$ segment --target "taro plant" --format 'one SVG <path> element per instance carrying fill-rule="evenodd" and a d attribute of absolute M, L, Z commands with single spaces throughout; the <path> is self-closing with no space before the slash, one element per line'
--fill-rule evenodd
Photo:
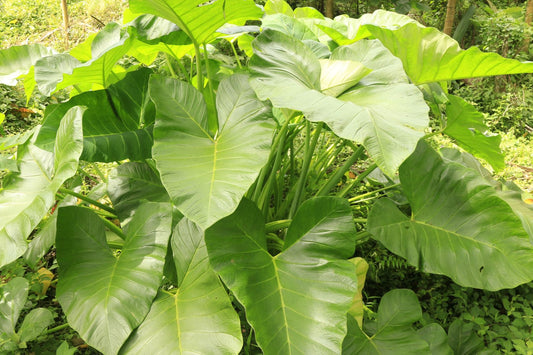
<path fill-rule="evenodd" d="M 364 321 L 362 292 L 367 265 L 363 258 L 354 258 L 357 245 L 372 237 L 422 271 L 447 275 L 460 285 L 491 290 L 510 288 L 533 280 L 533 213 L 515 186 L 494 180 L 477 158 L 498 170 L 505 166 L 498 136 L 490 135 L 477 109 L 461 98 L 447 94 L 446 82 L 469 77 L 533 72 L 533 65 L 472 49 L 464 50 L 452 39 L 405 16 L 381 11 L 354 19 L 344 16 L 328 20 L 313 8 L 292 9 L 282 1 L 269 1 L 262 10 L 250 0 L 131 0 L 122 25 L 112 23 L 68 53 L 58 54 L 37 44 L 1 50 L 0 79 L 3 84 L 23 80 L 28 96 L 36 89 L 46 94 L 71 87 L 70 100 L 47 107 L 42 125 L 28 134 L 1 139 L 0 147 L 17 150 L 0 194 L 0 267 L 22 257 L 34 261 L 55 245 L 59 268 L 57 298 L 70 325 L 90 345 L 105 354 L 184 353 L 252 353 L 311 354 L 429 352 L 450 353 L 459 347 L 455 331 L 449 335 L 436 323 L 417 330 L 412 325 L 422 317 L 419 304 L 411 290 L 393 290 L 382 298 L 375 322 Z M 117 162 L 88 195 L 76 191 L 76 174 L 89 175 L 83 168 L 101 162 Z M 435 150 L 428 141 L 439 133 L 449 136 L 462 149 Z M 377 191 L 357 193 L 368 175 L 381 176 Z M 357 207 L 369 197 L 381 196 L 367 215 Z M 126 54 L 141 64 L 125 67 L 117 64 Z M 216 50 L 219 42 L 229 44 L 233 57 Z M 152 64 L 161 52 L 167 68 Z M 261 27 L 251 26 L 246 21 L 261 19 Z M 68 195 L 78 200 L 60 204 Z"/>

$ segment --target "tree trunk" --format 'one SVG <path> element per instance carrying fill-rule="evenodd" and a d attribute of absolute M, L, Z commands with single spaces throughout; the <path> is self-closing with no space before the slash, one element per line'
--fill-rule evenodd
<path fill-rule="evenodd" d="M 325 0 L 325 16 L 329 18 L 333 18 L 334 6 L 334 0 Z"/>
<path fill-rule="evenodd" d="M 63 16 L 63 20 L 65 39 L 65 43 L 67 46 L 69 38 L 68 34 L 69 22 L 68 12 L 67 5 L 67 0 L 61 0 L 61 5 Z"/>
<path fill-rule="evenodd" d="M 533 0 L 529 0 L 527 3 L 526 7 L 525 20 L 526 24 L 530 25 L 530 27 L 533 23 Z"/>
<path fill-rule="evenodd" d="M 443 32 L 448 35 L 452 37 L 453 23 L 454 25 L 455 16 L 455 12 L 456 4 L 457 0 L 448 0 L 447 5 L 447 9 L 444 27 Z"/>
<path fill-rule="evenodd" d="M 527 2 L 525 16 L 525 23 L 530 26 L 532 26 L 533 24 L 533 0 L 528 0 Z M 525 52 L 528 52 L 530 43 L 531 43 L 531 36 L 527 34 L 526 35 L 524 39 L 522 50 Z"/>

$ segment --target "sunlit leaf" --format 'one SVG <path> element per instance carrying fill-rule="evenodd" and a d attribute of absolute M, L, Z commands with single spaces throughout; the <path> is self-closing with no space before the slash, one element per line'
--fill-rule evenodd
<path fill-rule="evenodd" d="M 20 173 L 13 177 L 9 184 L 0 191 L 0 245 L 0 267 L 11 262 L 23 254 L 27 248 L 27 243 L 26 239 L 41 220 L 48 212 L 55 202 L 55 195 L 57 191 L 65 181 L 76 173 L 78 162 L 82 149 L 82 126 L 81 119 L 84 110 L 79 107 L 73 107 L 65 115 L 59 127 L 52 153 L 38 148 L 30 143 L 20 147 L 17 153 L 20 161 L 19 166 Z"/>
<path fill-rule="evenodd" d="M 30 44 L 32 45 L 13 46 L 9 48 L 0 50 L 0 84 L 11 85 L 11 86 L 16 85 L 18 78 L 27 74 L 38 59 L 55 54 L 56 52 L 52 49 L 43 46 L 39 44 Z"/>
<path fill-rule="evenodd" d="M 283 14 L 288 16 L 293 17 L 294 15 L 293 9 L 291 7 L 286 1 L 282 0 L 268 0 L 265 4 L 264 9 L 266 14 L 268 15 L 279 14 Z"/>
<path fill-rule="evenodd" d="M 337 98 L 330 97 L 321 92 L 321 78 L 327 77 L 327 73 L 322 75 L 320 62 L 314 53 L 300 41 L 276 31 L 265 29 L 254 43 L 254 55 L 251 59 L 252 80 L 251 84 L 260 99 L 270 99 L 276 107 L 302 111 L 308 120 L 327 123 L 334 133 L 341 137 L 363 144 L 371 156 L 382 170 L 392 176 L 401 163 L 411 154 L 428 123 L 428 108 L 420 91 L 414 85 L 409 84 L 398 60 L 379 44 L 355 43 L 350 49 L 332 53 L 333 60 L 351 61 L 352 53 L 362 51 L 360 58 L 363 62 L 356 62 L 352 65 L 366 67 L 379 72 L 367 81 L 373 72 L 361 78 L 359 74 L 354 78 L 346 77 L 342 82 L 347 85 L 351 79 L 361 79 L 359 83 Z M 394 71 L 398 75 L 393 80 L 388 81 Z M 372 59 L 378 57 L 379 61 L 374 64 Z M 378 68 L 377 63 L 384 65 Z M 340 87 L 344 90 L 348 85 Z"/>
<path fill-rule="evenodd" d="M 35 80 L 40 91 L 46 95 L 50 95 L 57 90 L 81 83 L 86 84 L 97 84 L 104 88 L 108 86 L 108 78 L 112 72 L 113 67 L 121 57 L 125 56 L 131 45 L 130 35 L 117 23 L 110 23 L 101 31 L 97 34 L 91 44 L 91 60 L 82 62 L 70 55 L 65 53 L 47 57 L 38 60 L 35 64 Z"/>
<path fill-rule="evenodd" d="M 208 133 L 207 122 L 207 107 L 201 94 L 191 85 L 173 79 L 153 76 L 150 82 L 150 94 L 156 105 L 157 117 L 154 132 L 155 139 L 153 153 L 163 183 L 173 202 L 184 215 L 205 229 L 218 220 L 232 213 L 237 207 L 242 197 L 256 178 L 269 155 L 273 129 L 273 121 L 270 117 L 269 107 L 258 99 L 248 85 L 248 77 L 241 75 L 235 75 L 220 83 L 216 98 L 218 114 L 219 130 L 214 138 Z"/>
<path fill-rule="evenodd" d="M 155 15 L 166 19 L 176 24 L 194 40 L 198 43 L 206 43 L 216 31 L 226 23 L 238 23 L 243 24 L 247 20 L 259 19 L 262 15 L 262 11 L 250 0 L 216 0 L 212 1 L 198 0 L 130 0 L 130 9 L 135 13 L 146 13 Z"/>
<path fill-rule="evenodd" d="M 484 53 L 477 47 L 473 46 L 466 50 L 461 49 L 459 43 L 435 28 L 425 27 L 414 21 L 407 16 L 391 13 L 382 10 L 378 11 L 361 19 L 363 29 L 379 40 L 396 56 L 402 60 L 405 70 L 413 82 L 418 84 L 467 78 L 522 73 L 533 73 L 533 62 L 521 62 L 517 60 L 504 58 L 495 53 Z M 389 20 L 394 17 L 394 23 Z"/>

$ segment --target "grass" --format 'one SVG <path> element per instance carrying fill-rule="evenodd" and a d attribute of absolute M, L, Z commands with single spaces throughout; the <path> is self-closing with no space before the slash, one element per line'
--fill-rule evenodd
<path fill-rule="evenodd" d="M 59 51 L 66 51 L 85 39 L 90 33 L 98 31 L 108 22 L 119 20 L 125 5 L 122 0 L 97 0 L 93 1 L 73 0 L 68 1 L 69 26 L 67 31 L 64 30 L 62 12 L 59 0 L 37 0 L 11 1 L 1 0 L 0 5 L 0 47 L 5 48 L 15 45 L 20 45 L 32 43 L 39 43 L 52 47 Z"/>
<path fill-rule="evenodd" d="M 533 142 L 531 139 L 531 135 L 516 137 L 512 131 L 507 132 L 501 132 L 502 141 L 500 146 L 505 155 L 506 167 L 501 173 L 497 174 L 507 180 L 513 181 L 524 190 L 530 193 L 533 193 Z"/>

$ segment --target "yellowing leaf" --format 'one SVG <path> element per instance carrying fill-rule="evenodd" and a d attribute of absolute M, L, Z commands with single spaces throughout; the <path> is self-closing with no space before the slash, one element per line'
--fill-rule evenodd
<path fill-rule="evenodd" d="M 46 293 L 51 284 L 51 282 L 53 279 L 55 275 L 49 270 L 45 268 L 40 268 L 37 273 L 38 273 L 38 278 L 39 282 L 42 286 L 42 289 L 40 293 L 41 296 L 44 296 Z"/>
<path fill-rule="evenodd" d="M 365 259 L 358 257 L 348 260 L 356 266 L 357 284 L 357 292 L 353 299 L 352 304 L 348 312 L 351 315 L 355 318 L 360 328 L 362 328 L 364 303 L 362 299 L 362 292 L 366 278 L 366 274 L 368 270 L 369 266 Z"/>

